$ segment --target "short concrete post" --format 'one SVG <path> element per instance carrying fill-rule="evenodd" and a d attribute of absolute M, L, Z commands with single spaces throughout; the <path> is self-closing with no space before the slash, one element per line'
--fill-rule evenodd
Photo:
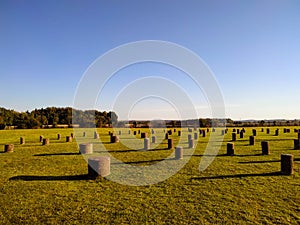
<path fill-rule="evenodd" d="M 90 179 L 94 179 L 101 178 L 108 176 L 110 173 L 110 157 L 108 156 L 99 156 L 97 157 L 92 157 L 88 159 L 88 176 Z"/>
<path fill-rule="evenodd" d="M 172 149 L 174 146 L 173 139 L 168 139 L 168 149 Z"/>
<path fill-rule="evenodd" d="M 189 142 L 189 148 L 194 148 L 194 139 L 191 139 L 187 142 Z"/>
<path fill-rule="evenodd" d="M 70 136 L 66 136 L 66 142 L 72 142 L 72 137 Z"/>
<path fill-rule="evenodd" d="M 169 138 L 169 134 L 167 132 L 165 135 L 165 139 L 168 139 Z"/>
<path fill-rule="evenodd" d="M 99 139 L 99 134 L 96 132 L 94 132 L 94 139 Z"/>
<path fill-rule="evenodd" d="M 24 137 L 20 137 L 20 144 L 23 145 L 25 144 L 25 138 Z"/>
<path fill-rule="evenodd" d="M 300 148 L 300 143 L 298 139 L 294 139 L 294 148 L 295 150 L 299 150 Z"/>
<path fill-rule="evenodd" d="M 227 155 L 230 156 L 234 155 L 234 143 L 227 143 Z"/>
<path fill-rule="evenodd" d="M 50 141 L 49 138 L 44 138 L 42 144 L 43 145 L 49 145 Z"/>
<path fill-rule="evenodd" d="M 93 152 L 93 144 L 91 143 L 84 143 L 86 144 L 81 144 L 79 145 L 80 149 L 79 148 L 79 153 L 84 154 L 92 154 Z"/>
<path fill-rule="evenodd" d="M 152 136 L 152 143 L 156 143 L 156 136 Z"/>
<path fill-rule="evenodd" d="M 147 138 L 147 133 L 141 133 L 141 138 Z"/>
<path fill-rule="evenodd" d="M 183 148 L 179 146 L 178 145 L 175 149 L 175 159 L 178 160 L 183 159 Z"/>
<path fill-rule="evenodd" d="M 150 148 L 150 143 L 149 138 L 144 138 L 144 150 L 149 150 Z"/>
<path fill-rule="evenodd" d="M 12 153 L 14 150 L 14 145 L 12 144 L 5 144 L 4 147 L 4 152 L 8 153 Z"/>
<path fill-rule="evenodd" d="M 269 146 L 269 142 L 267 141 L 263 141 L 261 142 L 262 150 L 262 154 L 265 155 L 269 155 L 270 153 Z"/>
<path fill-rule="evenodd" d="M 240 138 L 243 138 L 244 136 L 244 132 L 242 130 L 240 133 Z"/>
<path fill-rule="evenodd" d="M 249 145 L 254 145 L 255 143 L 255 137 L 254 136 L 250 136 L 249 139 Z"/>
<path fill-rule="evenodd" d="M 289 154 L 282 154 L 281 157 L 281 173 L 284 175 L 292 175 L 294 173 L 293 164 L 294 164 L 293 159 L 293 155 Z"/>
<path fill-rule="evenodd" d="M 111 143 L 118 143 L 119 141 L 119 137 L 115 135 L 112 135 L 111 138 Z"/>
<path fill-rule="evenodd" d="M 198 140 L 198 133 L 194 133 L 194 140 Z"/>
<path fill-rule="evenodd" d="M 236 133 L 232 133 L 232 141 L 236 141 Z"/>

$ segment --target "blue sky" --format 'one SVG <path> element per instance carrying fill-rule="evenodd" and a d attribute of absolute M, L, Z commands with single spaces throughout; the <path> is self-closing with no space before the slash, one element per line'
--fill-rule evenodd
<path fill-rule="evenodd" d="M 72 106 L 76 88 L 82 76 L 91 63 L 110 49 L 129 42 L 144 40 L 162 40 L 176 43 L 190 49 L 201 57 L 213 72 L 222 91 L 226 107 L 226 116 L 235 119 L 261 119 L 284 118 L 291 119 L 300 118 L 299 90 L 300 70 L 300 2 L 284 0 L 232 1 L 82 1 L 12 1 L 1 0 L 0 8 L 0 106 L 21 111 L 50 106 Z M 181 84 L 194 101 L 200 118 L 209 116 L 208 104 L 205 100 L 204 93 L 198 93 L 194 90 L 190 81 L 177 71 L 163 66 L 146 64 L 126 69 L 117 73 L 104 90 L 103 97 L 99 96 L 97 106 L 101 110 L 109 110 L 113 96 L 121 87 L 145 74 L 141 74 L 142 68 L 147 70 L 146 75 L 160 75 Z M 145 103 L 137 104 L 133 116 L 138 119 L 149 118 L 149 112 L 164 108 L 164 112 L 157 113 L 163 117 L 168 118 L 168 105 L 158 101 L 150 103 L 154 106 L 145 113 Z M 122 79 L 115 79 L 124 74 Z"/>

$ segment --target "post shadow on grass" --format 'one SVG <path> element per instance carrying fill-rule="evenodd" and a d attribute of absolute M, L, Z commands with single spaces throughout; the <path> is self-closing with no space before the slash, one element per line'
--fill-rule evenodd
<path fill-rule="evenodd" d="M 207 157 L 225 157 L 229 155 L 225 154 L 212 155 L 208 155 L 198 154 L 199 155 L 196 154 L 192 155 L 184 155 L 187 156 L 202 157 L 206 156 Z M 246 155 L 240 154 L 234 154 L 234 157 L 243 157 L 258 156 L 262 156 L 262 154 L 260 153 L 258 154 L 246 154 L 248 155 L 244 154 Z"/>
<path fill-rule="evenodd" d="M 260 161 L 247 161 L 239 162 L 237 163 L 244 164 L 251 164 L 254 163 L 252 164 L 263 163 L 271 163 L 280 162 L 280 160 L 264 160 Z"/>
<path fill-rule="evenodd" d="M 32 155 L 34 156 L 62 156 L 75 155 L 79 155 L 82 153 L 77 152 L 75 153 L 49 153 L 37 154 Z"/>
<path fill-rule="evenodd" d="M 95 150 L 94 152 L 99 153 L 121 153 L 136 152 L 144 152 L 159 151 L 164 151 L 168 150 L 170 151 L 170 149 L 168 149 L 167 147 L 165 148 L 158 148 L 145 150 L 144 148 L 135 149 L 121 150 L 115 150 L 99 151 Z"/>
<path fill-rule="evenodd" d="M 116 164 L 114 165 L 121 164 L 136 164 L 151 163 L 156 163 L 164 161 L 172 161 L 176 159 L 174 158 L 169 158 L 165 159 L 161 159 L 147 160 L 136 161 L 126 162 L 115 162 L 110 164 Z"/>
<path fill-rule="evenodd" d="M 26 181 L 68 181 L 85 180 L 89 180 L 88 174 L 81 174 L 83 175 L 78 175 L 54 176 L 43 176 L 27 175 L 15 176 L 8 179 L 11 181 L 19 181 L 17 180 Z"/>
<path fill-rule="evenodd" d="M 255 177 L 263 177 L 274 176 L 278 176 L 282 175 L 280 171 L 276 171 L 278 172 L 263 173 L 255 174 L 248 174 L 250 173 L 245 174 L 241 174 L 225 175 L 214 176 L 206 177 L 194 177 L 190 179 L 192 180 L 208 180 L 219 179 L 234 178 L 238 178 Z"/>

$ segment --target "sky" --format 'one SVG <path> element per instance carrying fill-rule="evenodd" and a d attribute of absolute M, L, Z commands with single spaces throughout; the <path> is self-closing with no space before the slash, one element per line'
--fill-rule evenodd
<path fill-rule="evenodd" d="M 253 0 L 239 1 L 235 0 L 217 1 L 213 0 L 201 1 L 195 0 L 179 1 L 175 0 L 133 1 L 76 1 L 51 1 L 21 1 L 0 0 L 0 107 L 22 111 L 51 106 L 73 106 L 77 89 L 87 70 L 95 60 L 110 50 L 127 43 L 148 40 L 158 40 L 171 42 L 184 47 L 197 54 L 212 71 L 224 99 L 226 117 L 234 119 L 300 119 L 299 89 L 300 75 L 300 2 L 285 0 Z M 168 119 L 179 118 L 175 110 L 185 103 L 173 102 L 169 99 L 143 96 L 143 90 L 137 88 L 135 95 L 140 96 L 139 101 L 128 102 L 130 111 L 126 111 L 114 104 L 122 91 L 139 80 L 150 76 L 163 78 L 170 83 L 175 83 L 190 99 L 199 117 L 211 117 L 210 103 L 204 91 L 195 86 L 187 74 L 171 66 L 158 63 L 145 62 L 128 66 L 116 72 L 100 91 L 94 108 L 107 111 L 118 109 L 117 113 L 120 119 L 151 119 L 155 118 Z"/>

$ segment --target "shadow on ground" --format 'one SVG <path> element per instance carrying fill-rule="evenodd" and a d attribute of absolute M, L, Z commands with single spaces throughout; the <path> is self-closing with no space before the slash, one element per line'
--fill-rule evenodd
<path fill-rule="evenodd" d="M 42 154 L 34 154 L 34 156 L 62 156 L 75 155 L 79 155 L 82 153 L 54 153 L 48 154 L 50 153 L 46 153 Z"/>
<path fill-rule="evenodd" d="M 227 175 L 223 175 L 207 177 L 194 177 L 190 179 L 192 180 L 203 180 L 220 179 L 233 178 L 237 178 L 254 177 L 260 177 L 277 176 L 282 175 L 281 172 L 270 172 L 272 173 L 268 173 L 252 174 L 241 174 Z"/>
<path fill-rule="evenodd" d="M 20 180 L 23 181 L 66 181 L 83 180 L 89 180 L 88 175 L 86 174 L 81 174 L 83 175 L 79 175 L 61 176 L 40 176 L 24 175 L 11 177 L 9 180 L 12 181 Z"/>

